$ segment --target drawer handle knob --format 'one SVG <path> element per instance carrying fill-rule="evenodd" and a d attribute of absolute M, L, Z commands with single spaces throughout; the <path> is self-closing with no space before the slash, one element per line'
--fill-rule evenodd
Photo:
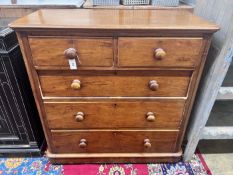
<path fill-rule="evenodd" d="M 159 85 L 157 81 L 156 80 L 152 80 L 150 81 L 149 82 L 149 88 L 153 91 L 157 91 L 159 87 Z"/>
<path fill-rule="evenodd" d="M 69 59 L 73 59 L 77 58 L 78 54 L 77 56 L 77 50 L 74 48 L 69 48 L 65 50 L 64 53 L 65 57 Z"/>
<path fill-rule="evenodd" d="M 155 120 L 155 113 L 151 112 L 148 112 L 146 116 L 147 121 L 152 122 L 156 121 Z"/>
<path fill-rule="evenodd" d="M 72 85 L 71 83 L 71 88 L 77 90 L 81 88 L 81 82 L 78 80 L 73 80 Z"/>
<path fill-rule="evenodd" d="M 165 58 L 166 54 L 166 52 L 161 48 L 157 48 L 156 50 L 155 48 L 154 55 L 157 60 L 161 60 Z"/>
<path fill-rule="evenodd" d="M 78 122 L 80 122 L 84 120 L 84 113 L 82 112 L 77 112 L 76 117 L 75 115 L 75 120 Z"/>
<path fill-rule="evenodd" d="M 85 139 L 80 139 L 79 147 L 82 148 L 86 148 L 87 146 L 87 140 Z"/>
<path fill-rule="evenodd" d="M 144 147 L 146 148 L 150 148 L 151 146 L 150 140 L 148 139 L 144 139 Z"/>

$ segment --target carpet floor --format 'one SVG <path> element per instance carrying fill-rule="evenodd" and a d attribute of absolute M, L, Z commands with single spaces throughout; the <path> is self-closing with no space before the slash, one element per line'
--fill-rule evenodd
<path fill-rule="evenodd" d="M 201 154 L 197 153 L 199 154 L 194 155 L 192 161 L 189 163 L 180 162 L 176 163 L 158 164 L 90 164 L 68 165 L 52 165 L 46 157 L 28 158 L 0 158 L 0 175 L 61 175 L 212 175 L 206 164 Z"/>

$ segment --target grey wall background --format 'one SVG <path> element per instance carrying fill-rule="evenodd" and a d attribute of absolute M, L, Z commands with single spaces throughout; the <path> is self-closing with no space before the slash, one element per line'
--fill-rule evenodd
<path fill-rule="evenodd" d="M 196 0 L 180 0 L 186 3 L 194 5 L 196 2 Z"/>

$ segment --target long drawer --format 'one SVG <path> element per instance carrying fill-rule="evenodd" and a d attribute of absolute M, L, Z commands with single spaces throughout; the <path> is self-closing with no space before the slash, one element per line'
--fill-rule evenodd
<path fill-rule="evenodd" d="M 153 101 L 117 102 L 69 102 L 45 103 L 44 105 L 46 112 L 47 119 L 50 129 L 94 129 L 98 128 L 101 129 L 106 128 L 110 129 L 125 128 L 152 128 L 156 129 L 160 128 L 167 129 L 178 129 L 180 125 L 184 106 L 185 102 L 184 100 L 157 100 Z"/>
<path fill-rule="evenodd" d="M 120 37 L 118 41 L 118 66 L 123 67 L 195 67 L 200 61 L 200 55 L 202 54 L 203 40 L 202 38 L 183 38 L 161 37 L 162 38 L 156 37 L 148 37 L 150 38 L 142 37 Z"/>
<path fill-rule="evenodd" d="M 78 67 L 109 67 L 113 66 L 113 38 L 80 38 L 58 37 L 30 37 L 29 40 L 34 66 L 40 66 L 38 67 L 45 66 L 52 68 L 69 68 L 69 60 L 66 56 L 65 51 L 70 48 L 76 49 L 75 57 Z"/>
<path fill-rule="evenodd" d="M 121 130 L 113 131 L 115 130 L 109 131 L 111 130 L 101 131 L 98 130 L 94 131 L 77 131 L 65 130 L 67 131 L 61 130 L 52 130 L 52 138 L 51 142 L 53 143 L 53 153 L 114 153 L 135 153 L 139 152 L 142 153 L 146 152 L 161 153 L 170 153 L 175 151 L 175 144 L 177 139 L 178 131 L 139 131 Z"/>
<path fill-rule="evenodd" d="M 39 76 L 43 96 L 62 97 L 62 96 L 67 97 L 122 97 L 120 96 L 127 97 L 185 97 L 187 93 L 190 77 L 188 76 L 129 76 L 124 76 Z"/>

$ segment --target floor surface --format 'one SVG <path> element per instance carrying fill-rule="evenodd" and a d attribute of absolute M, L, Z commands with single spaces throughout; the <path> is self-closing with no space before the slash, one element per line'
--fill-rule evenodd
<path fill-rule="evenodd" d="M 199 143 L 198 147 L 204 158 L 207 164 L 213 175 L 233 175 L 233 140 L 203 140 Z M 233 101 L 220 101 L 216 102 L 212 111 L 209 119 L 207 123 L 208 126 L 233 126 Z"/>
<path fill-rule="evenodd" d="M 202 141 L 200 142 L 198 147 L 204 158 L 206 163 L 213 175 L 233 175 L 233 140 L 213 140 L 211 141 Z"/>

